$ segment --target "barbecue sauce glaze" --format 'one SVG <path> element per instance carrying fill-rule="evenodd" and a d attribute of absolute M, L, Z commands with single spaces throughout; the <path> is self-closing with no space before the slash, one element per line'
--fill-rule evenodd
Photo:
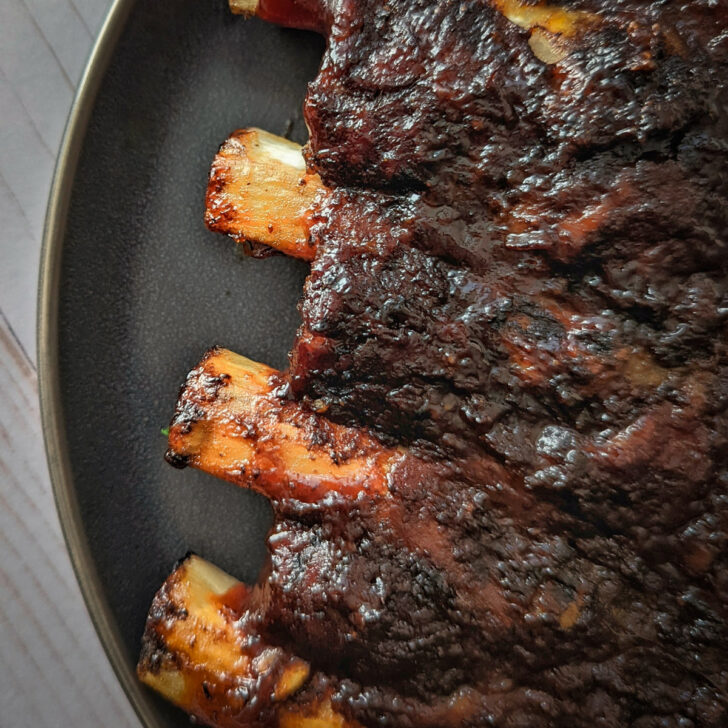
<path fill-rule="evenodd" d="M 655 2 L 583 0 L 553 6 L 470 0 L 327 0 L 326 4 L 300 3 L 289 24 L 325 30 L 329 45 L 304 105 L 311 136 L 306 160 L 331 191 L 317 210 L 312 236 L 317 251 L 301 304 L 302 322 L 283 393 L 341 423 L 367 428 L 388 445 L 404 444 L 420 458 L 390 473 L 387 497 L 329 498 L 312 505 L 293 498 L 277 500 L 265 605 L 255 617 L 265 638 L 310 661 L 318 676 L 306 690 L 333 690 L 336 708 L 363 726 L 542 728 L 725 728 L 728 724 L 728 285 L 728 5 L 725 1 Z"/>

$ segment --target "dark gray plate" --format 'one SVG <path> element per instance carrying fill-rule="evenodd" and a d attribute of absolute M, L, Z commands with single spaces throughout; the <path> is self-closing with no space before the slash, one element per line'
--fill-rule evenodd
<path fill-rule="evenodd" d="M 192 549 L 244 580 L 254 580 L 263 557 L 270 512 L 264 499 L 193 471 L 175 471 L 162 461 L 166 442 L 160 431 L 169 421 L 180 384 L 208 346 L 219 344 L 274 366 L 284 366 L 298 321 L 296 305 L 308 267 L 290 259 L 251 260 L 239 256 L 232 241 L 208 232 L 201 221 L 208 168 L 218 146 L 234 128 L 253 125 L 303 141 L 306 134 L 300 111 L 307 81 L 315 75 L 323 46 L 320 38 L 230 16 L 225 0 L 172 0 L 165 2 L 116 0 L 85 74 L 70 118 L 49 203 L 40 286 L 39 353 L 42 412 L 52 479 L 67 543 L 92 617 L 122 684 L 146 726 L 179 726 L 181 715 L 138 684 L 133 672 L 148 605 L 175 561 Z"/>

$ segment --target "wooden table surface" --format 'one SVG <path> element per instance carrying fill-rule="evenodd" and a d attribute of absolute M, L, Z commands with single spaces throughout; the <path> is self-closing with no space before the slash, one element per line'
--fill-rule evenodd
<path fill-rule="evenodd" d="M 107 12 L 111 0 L 0 0 L 0 555 L 0 728 L 139 728 L 139 724 L 108 663 L 84 605 L 62 537 L 48 477 L 39 416 L 35 354 L 36 291 L 43 220 L 55 159 L 74 92 L 93 42 Z"/>

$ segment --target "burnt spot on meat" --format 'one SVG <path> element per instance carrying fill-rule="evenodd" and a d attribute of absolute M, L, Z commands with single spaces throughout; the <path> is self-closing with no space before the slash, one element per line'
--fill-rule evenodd
<path fill-rule="evenodd" d="M 716 726 L 727 720 L 725 579 L 721 574 L 728 459 L 728 239 L 728 89 L 728 7 L 723 3 L 564 3 L 437 3 L 415 0 L 395 10 L 385 3 L 331 1 L 333 23 L 320 73 L 310 88 L 304 109 L 311 134 L 306 157 L 331 190 L 316 210 L 312 237 L 317 251 L 301 304 L 302 326 L 291 357 L 290 395 L 340 423 L 367 427 L 387 444 L 404 443 L 432 463 L 451 462 L 440 474 L 401 473 L 391 481 L 391 505 L 347 510 L 347 520 L 358 523 L 357 537 L 335 530 L 336 515 L 320 509 L 304 523 L 287 513 L 272 541 L 277 637 L 341 679 L 341 700 L 363 725 L 624 726 Z"/>
<path fill-rule="evenodd" d="M 258 377 L 259 391 L 233 418 L 223 404 L 235 387 L 209 360 L 191 373 L 174 420 L 175 436 L 199 456 L 195 427 L 209 427 L 205 469 L 268 494 L 277 515 L 269 539 L 270 561 L 258 587 L 266 595 L 244 615 L 262 641 L 308 661 L 313 679 L 300 695 L 324 694 L 354 726 L 404 728 L 593 728 L 724 728 L 728 723 L 728 260 L 728 4 L 725 0 L 670 2 L 568 0 L 559 5 L 543 2 L 305 0 L 306 27 L 327 28 L 328 48 L 305 101 L 308 173 L 320 176 L 325 188 L 307 219 L 312 264 L 300 305 L 301 326 L 283 376 L 247 361 L 239 376 Z M 369 452 L 374 487 L 361 487 L 348 469 Z M 321 486 L 319 479 L 341 468 L 346 481 Z M 302 471 L 319 485 L 309 489 L 295 479 Z M 202 418 L 211 403 L 221 404 L 208 422 Z"/>

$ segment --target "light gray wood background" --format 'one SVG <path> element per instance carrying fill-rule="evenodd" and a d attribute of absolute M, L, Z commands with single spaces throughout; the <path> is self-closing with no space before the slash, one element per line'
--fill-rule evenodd
<path fill-rule="evenodd" d="M 0 728 L 139 728 L 139 724 L 106 659 L 83 602 L 63 542 L 48 477 L 39 417 L 35 355 L 36 291 L 43 220 L 55 159 L 74 92 L 93 42 L 107 12 L 111 0 L 0 0 Z"/>

